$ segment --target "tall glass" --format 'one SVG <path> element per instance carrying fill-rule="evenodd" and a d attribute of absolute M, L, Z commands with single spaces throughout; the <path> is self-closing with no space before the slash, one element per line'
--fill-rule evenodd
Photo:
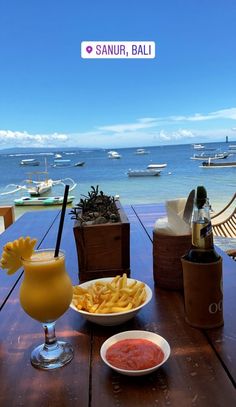
<path fill-rule="evenodd" d="M 61 367 L 70 362 L 73 357 L 73 350 L 70 344 L 66 342 L 58 341 L 55 334 L 55 321 L 68 309 L 72 299 L 72 286 L 71 281 L 65 269 L 65 255 L 63 251 L 59 252 L 58 257 L 54 257 L 54 249 L 42 249 L 34 252 L 30 259 L 22 259 L 24 270 L 24 279 L 20 288 L 20 303 L 25 312 L 34 319 L 40 321 L 43 326 L 45 334 L 45 343 L 35 348 L 31 354 L 31 362 L 34 367 L 45 369 L 52 369 Z"/>

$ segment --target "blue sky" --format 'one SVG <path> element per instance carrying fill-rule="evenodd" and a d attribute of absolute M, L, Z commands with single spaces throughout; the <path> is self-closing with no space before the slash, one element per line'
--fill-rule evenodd
<path fill-rule="evenodd" d="M 78 0 L 0 0 L 0 148 L 27 146 L 98 147 L 102 148 L 175 144 L 210 141 L 224 141 L 227 134 L 230 140 L 236 140 L 236 0 L 230 0 L 120 0 L 116 2 L 109 0 L 91 0 L 87 2 Z M 82 59 L 80 55 L 80 45 L 82 41 L 156 41 L 156 59 Z"/>

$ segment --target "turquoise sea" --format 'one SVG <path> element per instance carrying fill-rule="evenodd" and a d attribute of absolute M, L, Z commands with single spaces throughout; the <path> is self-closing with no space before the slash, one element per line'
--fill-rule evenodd
<path fill-rule="evenodd" d="M 0 194 L 15 189 L 10 184 L 23 185 L 29 176 L 29 172 L 45 170 L 45 158 L 46 156 L 49 175 L 53 180 L 71 178 L 78 184 L 72 193 L 75 197 L 74 203 L 78 202 L 82 194 L 86 195 L 92 186 L 98 185 L 103 192 L 110 195 L 119 195 L 122 204 L 148 203 L 163 202 L 167 200 L 185 196 L 198 185 L 203 185 L 207 188 L 210 201 L 214 210 L 218 210 L 227 203 L 235 192 L 236 168 L 220 168 L 214 169 L 200 168 L 201 161 L 189 159 L 195 153 L 200 153 L 190 145 L 144 147 L 149 153 L 144 155 L 135 155 L 136 148 L 115 149 L 122 155 L 121 159 L 108 159 L 108 149 L 55 149 L 32 149 L 0 150 Z M 167 167 L 163 169 L 159 177 L 128 177 L 126 172 L 130 169 L 145 169 L 147 165 L 153 163 L 166 163 Z M 13 194 L 0 195 L 0 206 L 14 204 L 14 199 L 27 195 L 27 191 L 19 191 Z M 215 149 L 214 152 L 228 151 L 230 145 L 224 142 L 218 143 L 205 144 L 205 152 L 209 153 L 208 148 Z M 69 167 L 52 167 L 56 153 L 60 153 L 63 159 L 71 159 Z M 36 167 L 20 166 L 20 160 L 29 158 L 37 158 L 40 162 L 40 166 Z M 63 195 L 64 187 L 59 185 L 54 187 L 49 195 Z M 27 210 L 43 209 L 43 207 L 16 207 L 16 216 Z M 234 153 L 225 160 L 229 161 L 236 161 L 236 149 Z M 84 167 L 75 167 L 74 164 L 80 161 L 85 161 Z"/>

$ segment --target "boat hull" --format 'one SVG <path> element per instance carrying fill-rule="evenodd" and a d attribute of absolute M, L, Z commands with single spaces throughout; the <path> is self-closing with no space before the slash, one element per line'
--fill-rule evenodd
<path fill-rule="evenodd" d="M 236 162 L 230 162 L 220 163 L 216 162 L 218 163 L 208 162 L 203 162 L 201 166 L 201 168 L 231 168 L 236 167 Z"/>
<path fill-rule="evenodd" d="M 48 181 L 36 183 L 36 186 L 34 186 L 30 188 L 28 188 L 28 191 L 31 197 L 38 197 L 44 194 L 49 192 L 52 188 L 53 184 L 53 181 L 52 180 L 48 180 Z"/>
<path fill-rule="evenodd" d="M 74 166 L 76 167 L 80 167 L 84 165 L 86 163 L 83 161 L 81 162 L 75 163 Z"/>
<path fill-rule="evenodd" d="M 149 164 L 147 167 L 147 169 L 161 169 L 166 167 L 167 166 L 166 162 L 165 164 Z"/>
<path fill-rule="evenodd" d="M 32 160 L 28 159 L 30 160 L 21 160 L 20 165 L 23 166 L 39 166 L 40 164 L 40 162 L 36 160 Z"/>
<path fill-rule="evenodd" d="M 51 187 L 44 187 L 46 188 L 42 188 L 36 189 L 38 188 L 32 189 L 31 189 L 28 191 L 31 197 L 39 197 L 44 194 L 48 193 L 51 189 Z"/>
<path fill-rule="evenodd" d="M 71 164 L 71 160 L 67 159 L 69 160 L 65 159 L 55 159 L 54 162 L 53 167 L 61 167 L 70 166 Z"/>
<path fill-rule="evenodd" d="M 130 177 L 139 177 L 156 176 L 160 176 L 161 172 L 161 170 L 154 170 L 148 169 L 146 170 L 131 170 L 127 172 L 127 175 Z"/>
<path fill-rule="evenodd" d="M 63 201 L 63 196 L 59 196 L 57 197 L 24 197 L 17 199 L 14 200 L 14 202 L 15 206 L 47 206 L 58 205 L 62 205 Z M 71 203 L 73 201 L 74 197 L 75 196 L 68 196 L 67 203 Z"/>

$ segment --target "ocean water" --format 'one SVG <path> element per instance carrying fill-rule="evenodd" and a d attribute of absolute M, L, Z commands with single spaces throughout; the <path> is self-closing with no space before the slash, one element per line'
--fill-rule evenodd
<path fill-rule="evenodd" d="M 64 179 L 66 184 L 66 178 L 71 178 L 78 184 L 72 193 L 75 197 L 74 204 L 94 186 L 98 185 L 103 192 L 110 195 L 119 195 L 122 204 L 152 203 L 161 202 L 171 199 L 187 196 L 191 189 L 195 188 L 199 185 L 205 185 L 213 209 L 217 211 L 227 203 L 235 192 L 236 168 L 209 169 L 200 167 L 201 161 L 189 159 L 193 154 L 198 152 L 190 145 L 144 147 L 150 153 L 143 155 L 135 155 L 136 148 L 115 149 L 122 155 L 121 159 L 109 159 L 107 154 L 108 150 L 98 149 L 94 150 L 66 149 L 51 150 L 33 149 L 0 151 L 0 194 L 14 189 L 13 185 L 8 184 L 24 185 L 31 171 L 45 171 L 45 158 L 46 156 L 49 177 L 55 180 Z M 160 176 L 154 177 L 128 177 L 126 172 L 130 169 L 145 169 L 147 165 L 153 163 L 166 163 L 167 167 L 163 169 Z M 14 199 L 27 195 L 27 191 L 19 191 L 13 194 L 0 195 L 0 205 L 14 205 Z M 71 159 L 71 166 L 58 168 L 52 166 L 55 152 L 60 153 L 64 159 Z M 40 160 L 40 166 L 36 167 L 20 166 L 20 161 L 27 158 L 36 158 Z M 205 144 L 205 148 L 214 148 L 215 152 L 228 151 L 228 143 Z M 55 185 L 49 195 L 54 196 L 63 195 L 64 187 Z M 16 216 L 27 210 L 43 209 L 43 207 L 16 207 Z M 85 161 L 85 166 L 76 168 L 74 164 L 79 161 Z M 236 150 L 234 155 L 228 157 L 226 161 L 236 161 Z"/>

